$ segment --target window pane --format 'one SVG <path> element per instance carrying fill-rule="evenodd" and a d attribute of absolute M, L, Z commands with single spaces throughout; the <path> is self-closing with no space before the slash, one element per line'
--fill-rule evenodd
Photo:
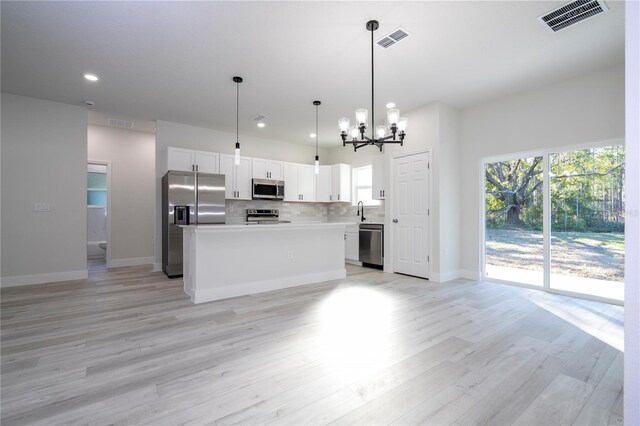
<path fill-rule="evenodd" d="M 103 190 L 97 191 L 87 191 L 87 205 L 100 206 L 106 206 L 107 200 L 107 192 Z"/>
<path fill-rule="evenodd" d="M 551 271 L 550 284 L 551 288 L 619 300 L 623 300 L 624 290 L 624 155 L 624 145 L 606 147 L 559 153 L 550 155 L 551 220 Z"/>
<path fill-rule="evenodd" d="M 485 164 L 485 224 L 486 228 L 485 239 L 485 269 L 487 277 L 514 282 L 539 286 L 543 286 L 543 268 L 542 177 L 542 156 Z"/>
<path fill-rule="evenodd" d="M 360 186 L 367 186 L 371 187 L 372 183 L 372 168 L 369 166 L 365 167 L 363 167 L 358 169 L 357 185 Z"/>
<path fill-rule="evenodd" d="M 107 181 L 105 173 L 99 173 L 89 172 L 88 175 L 87 187 L 97 189 L 107 189 Z"/>

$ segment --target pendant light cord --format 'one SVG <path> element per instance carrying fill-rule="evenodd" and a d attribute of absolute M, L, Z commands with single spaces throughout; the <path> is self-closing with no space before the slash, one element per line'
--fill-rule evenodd
<path fill-rule="evenodd" d="M 236 132 L 237 134 L 236 143 L 239 143 L 239 82 L 236 83 L 237 87 L 237 93 L 236 112 Z"/>
<path fill-rule="evenodd" d="M 318 105 L 316 105 L 316 159 L 318 156 Z"/>
<path fill-rule="evenodd" d="M 375 29 L 373 27 L 371 30 L 371 93 L 372 103 L 371 110 L 372 112 L 370 121 L 371 133 L 371 138 L 374 139 L 374 127 L 375 122 L 374 97 L 374 33 Z"/>

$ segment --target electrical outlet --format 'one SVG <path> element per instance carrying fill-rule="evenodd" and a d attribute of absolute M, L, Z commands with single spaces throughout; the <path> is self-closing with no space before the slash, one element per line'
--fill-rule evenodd
<path fill-rule="evenodd" d="M 48 203 L 35 203 L 34 206 L 33 211 L 36 212 L 49 212 L 50 210 L 50 204 Z"/>
<path fill-rule="evenodd" d="M 294 259 L 293 258 L 293 251 L 289 250 L 287 254 L 287 258 L 290 260 Z"/>

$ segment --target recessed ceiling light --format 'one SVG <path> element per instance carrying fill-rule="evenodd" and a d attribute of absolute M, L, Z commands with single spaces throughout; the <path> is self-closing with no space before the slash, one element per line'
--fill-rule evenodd
<path fill-rule="evenodd" d="M 311 138 L 315 138 L 316 137 L 316 133 L 312 133 L 309 135 Z"/>
<path fill-rule="evenodd" d="M 267 125 L 263 122 L 259 122 L 258 124 L 257 122 L 257 126 L 260 128 L 263 128 Z"/>
<path fill-rule="evenodd" d="M 94 82 L 99 80 L 99 77 L 93 74 L 86 73 L 88 74 L 84 74 L 84 78 L 87 80 Z"/>
<path fill-rule="evenodd" d="M 395 107 L 395 103 L 391 102 L 390 102 L 386 104 L 386 107 L 389 108 L 393 108 Z"/>

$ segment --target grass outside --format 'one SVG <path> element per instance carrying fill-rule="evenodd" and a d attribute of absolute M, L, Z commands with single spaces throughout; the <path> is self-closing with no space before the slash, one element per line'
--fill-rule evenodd
<path fill-rule="evenodd" d="M 553 273 L 614 281 L 624 281 L 624 233 L 560 232 L 552 232 L 551 239 L 551 268 Z M 493 229 L 487 228 L 486 237 L 486 261 L 488 265 L 503 266 L 531 270 L 543 270 L 543 237 L 542 232 L 519 230 Z"/>

